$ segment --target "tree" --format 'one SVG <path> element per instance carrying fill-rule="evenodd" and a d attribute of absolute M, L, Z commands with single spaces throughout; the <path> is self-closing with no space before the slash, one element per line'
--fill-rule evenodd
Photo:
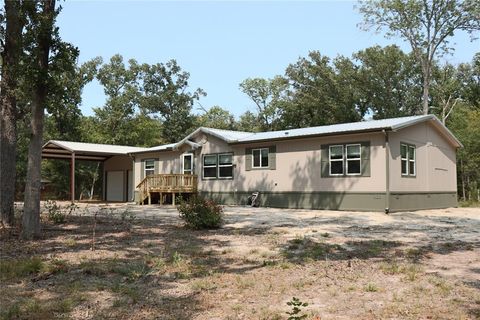
<path fill-rule="evenodd" d="M 32 3 L 29 14 L 29 24 L 27 24 L 27 38 L 31 36 L 31 47 L 28 48 L 31 55 L 32 63 L 32 84 L 31 119 L 30 123 L 31 135 L 28 152 L 27 176 L 25 190 L 23 222 L 22 237 L 26 239 L 32 239 L 40 236 L 40 198 L 41 176 L 41 157 L 43 137 L 43 126 L 44 112 L 47 101 L 48 87 L 49 77 L 48 73 L 49 67 L 49 56 L 53 40 L 58 34 L 58 30 L 54 29 L 55 18 L 58 12 L 55 9 L 55 0 L 47 0 L 37 3 Z"/>
<path fill-rule="evenodd" d="M 142 95 L 140 104 L 143 111 L 157 115 L 163 121 L 161 134 L 164 142 L 175 142 L 183 138 L 186 134 L 194 129 L 194 116 L 190 113 L 195 102 L 199 100 L 201 96 L 206 96 L 205 92 L 199 88 L 192 92 L 188 92 L 188 87 L 189 73 L 182 70 L 175 60 L 171 60 L 164 64 L 160 63 L 152 65 L 143 64 L 140 78 L 142 83 L 141 87 Z"/>
<path fill-rule="evenodd" d="M 240 85 L 241 91 L 245 93 L 254 103 L 257 109 L 258 115 L 261 125 L 263 131 L 279 130 L 281 114 L 287 101 L 286 95 L 288 86 L 288 81 L 279 75 L 271 79 L 255 78 L 249 78 L 243 81 Z"/>
<path fill-rule="evenodd" d="M 480 2 L 476 0 L 364 0 L 360 2 L 359 10 L 364 16 L 362 27 L 366 30 L 373 29 L 377 31 L 385 30 L 387 37 L 398 36 L 409 43 L 415 57 L 421 66 L 423 77 L 423 93 L 422 98 L 423 114 L 429 114 L 430 88 L 434 58 L 454 50 L 449 41 L 456 31 L 465 31 L 470 33 L 480 29 Z"/>
<path fill-rule="evenodd" d="M 297 128 L 348 122 L 361 120 L 365 111 L 361 104 L 356 86 L 357 68 L 348 58 L 338 57 L 332 61 L 327 57 L 322 55 L 317 51 L 312 51 L 307 58 L 301 58 L 295 63 L 286 68 L 286 77 L 289 82 L 289 98 L 292 102 L 285 106 L 282 115 L 282 128 Z"/>
<path fill-rule="evenodd" d="M 99 141 L 94 141 L 96 142 L 125 145 L 131 145 L 135 142 L 132 136 L 132 130 L 131 123 L 136 111 L 139 107 L 140 91 L 138 80 L 140 70 L 140 66 L 135 59 L 130 59 L 128 68 L 125 66 L 122 56 L 117 54 L 111 57 L 109 63 L 103 65 L 98 69 L 97 79 L 103 87 L 107 100 L 104 106 L 100 108 L 94 108 L 96 126 L 99 136 Z"/>
<path fill-rule="evenodd" d="M 2 15 L 1 46 L 3 49 L 1 53 L 1 68 L 0 97 L 1 108 L 0 113 L 0 219 L 0 223 L 6 226 L 12 226 L 14 222 L 14 209 L 15 187 L 16 172 L 15 168 L 16 160 L 17 128 L 16 129 L 17 115 L 17 97 L 19 66 L 22 50 L 22 31 L 25 23 L 21 9 L 22 2 L 18 1 L 5 1 L 4 11 L 6 15 Z"/>
<path fill-rule="evenodd" d="M 212 128 L 230 130 L 234 130 L 236 125 L 234 116 L 227 110 L 224 109 L 219 106 L 214 106 L 207 110 L 203 109 L 205 113 L 197 117 L 196 121 L 198 126 L 208 127 Z"/>
<path fill-rule="evenodd" d="M 413 57 L 403 52 L 399 47 L 392 45 L 383 48 L 379 46 L 371 47 L 360 51 L 354 54 L 353 58 L 359 66 L 357 80 L 355 86 L 358 87 L 360 98 L 373 113 L 374 119 L 380 119 L 412 115 L 417 114 L 421 107 L 419 103 L 422 94 L 421 87 L 421 72 Z"/>
<path fill-rule="evenodd" d="M 238 131 L 253 132 L 258 132 L 262 131 L 261 126 L 262 128 L 262 125 L 257 115 L 256 115 L 250 111 L 247 111 L 241 115 L 238 121 L 236 126 Z"/>

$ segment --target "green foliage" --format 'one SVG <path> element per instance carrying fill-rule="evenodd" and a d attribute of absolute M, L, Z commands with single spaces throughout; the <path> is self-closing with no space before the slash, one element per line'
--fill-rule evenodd
<path fill-rule="evenodd" d="M 286 70 L 286 75 L 290 83 L 289 94 L 291 102 L 285 106 L 282 119 L 284 128 L 298 128 L 348 122 L 361 120 L 366 110 L 355 86 L 352 82 L 355 78 L 356 67 L 349 59 L 342 57 L 332 60 L 316 51 L 312 51 L 307 58 L 301 58 L 294 64 L 289 65 Z"/>
<path fill-rule="evenodd" d="M 480 3 L 475 0 L 448 0 L 444 1 L 436 0 L 431 1 L 413 0 L 361 0 L 359 10 L 363 17 L 362 27 L 366 30 L 384 31 L 387 38 L 400 37 L 411 45 L 413 55 L 422 69 L 423 91 L 422 97 L 424 114 L 429 114 L 429 107 L 431 80 L 435 58 L 455 50 L 448 40 L 458 31 L 465 31 L 469 33 L 480 30 L 480 21 L 478 17 L 480 10 Z"/>
<path fill-rule="evenodd" d="M 181 200 L 179 205 L 177 207 L 181 219 L 185 222 L 186 226 L 195 229 L 209 229 L 218 228 L 221 226 L 223 219 L 223 208 L 212 200 L 207 200 L 193 195 L 189 200 Z"/>
<path fill-rule="evenodd" d="M 249 78 L 245 80 L 240 84 L 240 88 L 254 103 L 258 112 L 258 120 L 262 131 L 269 131 L 282 129 L 281 128 L 280 122 L 282 110 L 284 109 L 284 105 L 288 102 L 286 95 L 287 94 L 288 80 L 279 76 L 277 76 L 271 79 L 255 78 Z"/>
<path fill-rule="evenodd" d="M 447 125 L 461 142 L 463 143 L 464 147 L 459 149 L 457 153 L 457 160 L 458 190 L 458 194 L 465 200 L 470 201 L 479 200 L 478 197 L 480 186 L 480 109 L 473 108 L 460 103 L 453 114 L 447 121 Z"/>
<path fill-rule="evenodd" d="M 219 106 L 213 106 L 203 114 L 198 117 L 196 121 L 198 127 L 202 126 L 212 128 L 230 130 L 236 130 L 235 120 L 234 116 L 227 110 L 224 109 Z"/>
<path fill-rule="evenodd" d="M 307 307 L 308 303 L 303 302 L 299 299 L 295 297 L 293 297 L 291 301 L 287 302 L 287 305 L 292 307 L 291 311 L 285 312 L 290 316 L 286 319 L 289 320 L 300 320 L 305 319 L 307 318 L 307 314 L 301 314 L 302 312 L 302 308 Z"/>
<path fill-rule="evenodd" d="M 3 259 L 0 262 L 0 279 L 3 281 L 7 280 L 11 280 L 24 277 L 29 275 L 39 273 L 42 269 L 44 264 L 39 257 L 28 257 L 30 258 L 16 259 L 13 260 Z"/>
<path fill-rule="evenodd" d="M 422 82 L 421 69 L 411 55 L 405 54 L 398 46 L 393 45 L 384 47 L 376 46 L 365 49 L 358 52 L 353 55 L 353 59 L 359 65 L 356 75 L 354 72 L 351 83 L 358 88 L 361 99 L 366 103 L 366 107 L 372 111 L 374 118 L 380 119 L 412 115 L 420 112 L 420 102 L 422 95 Z"/>

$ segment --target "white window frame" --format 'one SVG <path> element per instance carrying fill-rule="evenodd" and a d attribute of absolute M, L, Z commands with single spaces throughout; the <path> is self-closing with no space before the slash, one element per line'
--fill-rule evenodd
<path fill-rule="evenodd" d="M 361 159 L 362 151 L 361 144 L 347 144 L 345 147 L 345 151 L 344 155 L 345 159 L 345 167 L 346 169 L 345 174 L 349 176 L 354 176 L 361 175 L 362 169 L 361 165 L 362 163 Z M 353 146 L 358 146 L 360 151 L 359 154 L 358 158 L 353 158 L 349 159 L 348 156 L 348 147 L 355 147 Z M 349 170 L 348 165 L 349 161 L 359 161 L 359 172 L 357 173 L 349 173 Z"/>
<path fill-rule="evenodd" d="M 185 171 L 186 171 L 184 165 L 185 167 L 185 158 L 188 157 L 191 159 L 191 169 L 187 171 L 191 172 L 187 174 L 193 175 L 194 173 L 194 157 L 193 153 L 185 153 L 183 154 L 182 155 L 182 174 L 186 174 Z"/>
<path fill-rule="evenodd" d="M 401 175 L 405 177 L 416 177 L 416 146 L 411 144 L 404 143 L 400 143 L 400 153 L 401 163 L 400 161 L 401 167 Z M 403 147 L 407 148 L 406 149 L 406 158 L 402 157 L 401 152 L 401 148 Z M 406 161 L 406 173 L 402 173 L 402 165 L 403 161 Z M 413 150 L 413 159 L 410 159 L 410 152 L 412 148 Z M 411 172 L 410 171 L 410 163 L 413 163 L 413 173 Z"/>
<path fill-rule="evenodd" d="M 218 155 L 214 154 L 204 154 L 202 158 L 202 176 L 204 180 L 210 180 L 217 179 L 218 177 Z M 215 168 L 215 177 L 205 177 L 205 168 Z M 205 157 L 215 157 L 216 159 L 216 164 L 214 165 L 205 165 Z"/>
<path fill-rule="evenodd" d="M 332 176 L 344 176 L 345 174 L 345 162 L 344 164 L 345 156 L 345 149 L 344 145 L 330 145 L 329 148 L 329 175 Z M 341 147 L 342 149 L 342 158 L 340 159 L 331 159 L 331 148 L 333 148 L 334 147 Z M 341 161 L 342 163 L 342 173 L 332 173 L 332 162 L 339 162 Z"/>
<path fill-rule="evenodd" d="M 155 173 L 155 159 L 145 159 L 144 162 L 144 177 L 147 177 L 149 175 L 154 175 Z M 149 161 L 153 162 L 153 167 L 151 168 L 147 168 L 147 162 L 151 162 Z M 147 171 L 150 172 L 152 173 L 147 175 Z"/>
<path fill-rule="evenodd" d="M 269 150 L 269 148 L 255 148 L 257 149 L 252 149 L 252 168 L 257 169 L 262 169 L 269 168 L 270 164 L 268 159 L 267 162 L 268 160 L 268 164 L 265 166 L 263 166 L 262 159 L 262 150 L 267 150 L 267 160 L 268 158 L 270 153 Z M 260 157 L 259 161 L 260 165 L 259 166 L 255 166 L 255 160 L 254 162 L 255 157 L 254 156 L 254 152 L 258 150 L 259 152 L 259 157 Z"/>
<path fill-rule="evenodd" d="M 233 177 L 233 153 L 222 153 L 217 155 L 217 163 L 218 167 L 217 172 L 217 178 L 220 179 L 232 179 Z M 221 176 L 220 173 L 220 168 L 222 167 L 231 167 L 232 169 L 232 175 L 230 176 Z M 231 156 L 231 164 L 221 164 L 220 161 L 220 156 L 224 156 L 226 155 Z"/>

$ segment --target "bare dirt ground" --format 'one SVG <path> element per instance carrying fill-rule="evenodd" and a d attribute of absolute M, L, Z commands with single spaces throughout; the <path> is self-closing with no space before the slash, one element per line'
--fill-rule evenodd
<path fill-rule="evenodd" d="M 0 317 L 7 319 L 241 319 L 287 319 L 290 308 L 286 303 L 295 297 L 310 304 L 301 311 L 311 319 L 480 319 L 480 208 L 460 208 L 397 213 L 348 212 L 238 207 L 225 207 L 225 225 L 219 230 L 199 231 L 185 229 L 174 207 L 124 205 L 126 204 L 94 205 L 80 204 L 78 209 L 61 224 L 44 223 L 44 238 L 39 241 L 20 241 L 16 230 L 2 230 L 0 257 Z M 93 225 L 95 225 L 95 241 L 93 249 Z"/>

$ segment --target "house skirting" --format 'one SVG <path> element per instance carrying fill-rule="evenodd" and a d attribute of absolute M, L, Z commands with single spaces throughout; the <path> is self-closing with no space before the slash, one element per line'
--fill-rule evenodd
<path fill-rule="evenodd" d="M 386 207 L 385 193 L 339 192 L 260 192 L 260 206 L 285 208 L 322 209 L 339 210 L 366 211 L 384 211 Z M 402 193 L 392 192 L 390 196 L 390 212 L 397 211 L 442 208 L 453 207 L 457 206 L 457 196 L 455 192 L 421 193 Z M 229 205 L 246 205 L 251 192 L 213 192 L 199 191 L 199 195 L 212 199 L 222 204 Z"/>

